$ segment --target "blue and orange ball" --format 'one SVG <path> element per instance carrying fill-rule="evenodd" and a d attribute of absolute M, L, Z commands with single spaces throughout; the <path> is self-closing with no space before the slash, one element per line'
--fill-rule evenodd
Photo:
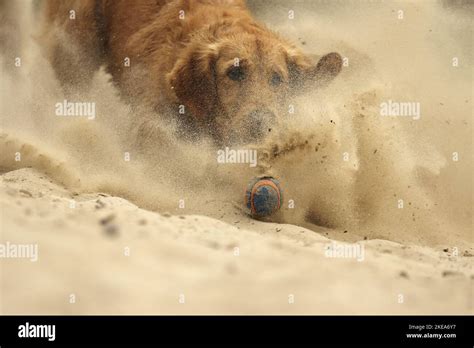
<path fill-rule="evenodd" d="M 280 209 L 282 198 L 282 193 L 279 181 L 272 177 L 264 176 L 265 177 L 254 178 L 249 184 L 246 191 L 246 205 L 251 215 L 256 218 L 267 217 L 273 214 Z"/>

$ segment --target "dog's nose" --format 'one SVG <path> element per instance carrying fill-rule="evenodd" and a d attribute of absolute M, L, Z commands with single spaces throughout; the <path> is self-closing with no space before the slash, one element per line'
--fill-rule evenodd
<path fill-rule="evenodd" d="M 257 109 L 249 113 L 248 118 L 249 132 L 252 137 L 256 138 L 260 138 L 264 136 L 269 133 L 274 125 L 276 118 L 275 114 L 271 111 L 267 109 Z"/>

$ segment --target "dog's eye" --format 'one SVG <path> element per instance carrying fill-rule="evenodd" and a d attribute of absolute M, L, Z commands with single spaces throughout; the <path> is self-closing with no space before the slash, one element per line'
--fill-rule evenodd
<path fill-rule="evenodd" d="M 237 81 L 241 81 L 245 79 L 245 74 L 241 66 L 234 66 L 227 71 L 227 76 L 232 80 Z"/>
<path fill-rule="evenodd" d="M 271 85 L 275 86 L 279 86 L 283 81 L 283 80 L 280 74 L 276 73 L 273 73 L 273 74 L 270 81 Z"/>

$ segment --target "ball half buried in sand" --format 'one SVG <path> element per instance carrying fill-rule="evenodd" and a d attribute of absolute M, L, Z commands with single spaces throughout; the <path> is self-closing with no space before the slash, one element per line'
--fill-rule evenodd
<path fill-rule="evenodd" d="M 246 191 L 246 204 L 251 216 L 255 218 L 266 217 L 271 215 L 280 209 L 282 197 L 280 185 L 278 181 L 271 177 L 260 177 L 252 180 L 249 184 Z"/>

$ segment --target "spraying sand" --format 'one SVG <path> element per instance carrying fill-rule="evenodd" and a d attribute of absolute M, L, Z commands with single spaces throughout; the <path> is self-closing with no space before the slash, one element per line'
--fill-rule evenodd
<path fill-rule="evenodd" d="M 1 2 L 3 13 L 0 31 L 2 77 L 0 81 L 1 151 L 1 241 L 38 243 L 39 262 L 2 258 L 2 313 L 465 313 L 472 312 L 472 69 L 472 28 L 469 5 L 459 8 L 436 2 L 333 4 L 305 1 L 291 5 L 276 1 L 271 6 L 251 1 L 251 8 L 264 23 L 303 46 L 308 53 L 336 51 L 348 59 L 340 76 L 326 89 L 300 97 L 289 114 L 285 129 L 275 129 L 264 143 L 247 145 L 259 155 L 256 168 L 245 164 L 220 164 L 216 159 L 217 149 L 209 141 L 181 142 L 171 124 L 163 122 L 159 136 L 137 140 L 134 120 L 139 116 L 154 118 L 144 110 L 133 110 L 119 98 L 106 73 L 98 72 L 89 93 L 65 97 L 35 37 L 40 19 L 26 6 L 14 11 Z M 244 212 L 243 192 L 250 178 L 264 174 L 276 176 L 283 185 L 285 202 L 281 212 L 269 222 L 253 221 Z M 56 105 L 66 100 L 95 102 L 95 118 L 57 116 Z M 332 241 L 357 243 L 364 246 L 364 259 L 328 257 L 327 247 Z M 420 108 L 411 116 L 380 115 L 383 104 L 409 102 Z M 39 297 L 26 299 L 26 292 L 34 285 Z M 21 57 L 21 66 L 13 66 L 14 57 Z M 70 294 L 77 295 L 78 301 L 70 303 Z M 288 19 L 288 11 L 294 11 L 295 19 Z M 17 21 L 5 13 L 18 13 Z"/>

